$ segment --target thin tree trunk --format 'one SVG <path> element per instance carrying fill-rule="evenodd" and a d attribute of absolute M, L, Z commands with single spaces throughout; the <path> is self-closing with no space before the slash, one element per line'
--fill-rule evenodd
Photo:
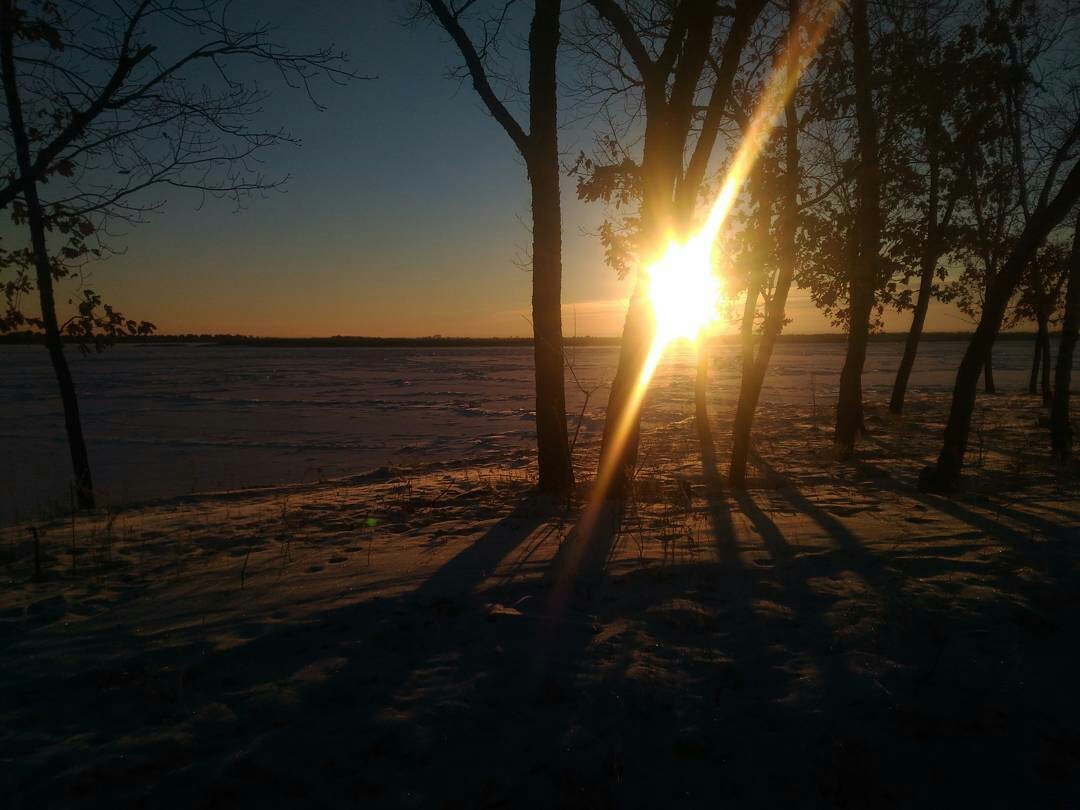
<path fill-rule="evenodd" d="M 896 415 L 902 415 L 909 381 L 916 358 L 932 293 L 934 278 L 940 253 L 939 217 L 940 179 L 940 166 L 938 147 L 938 133 L 940 126 L 940 112 L 932 101 L 927 111 L 926 135 L 928 152 L 929 174 L 927 226 L 920 271 L 920 286 L 912 321 L 905 343 L 905 348 L 896 376 L 890 400 L 889 411 Z M 946 220 L 951 216 L 952 206 L 950 202 L 945 213 Z"/>
<path fill-rule="evenodd" d="M 539 489 L 546 492 L 567 493 L 572 490 L 574 480 L 567 434 L 561 304 L 561 230 L 560 177 L 557 130 L 556 59 L 560 36 L 559 17 L 561 0 L 537 0 L 530 35 L 530 131 L 527 164 L 531 187 L 533 226 L 533 260 L 532 293 Z"/>
<path fill-rule="evenodd" d="M 991 342 L 984 365 L 984 390 L 986 394 L 993 395 L 997 393 L 993 374 L 992 350 L 993 345 Z"/>
<path fill-rule="evenodd" d="M 1029 381 L 1029 393 L 1033 395 L 1038 394 L 1038 387 L 1039 373 L 1043 346 L 1040 333 L 1035 335 L 1034 348 L 1034 356 Z"/>
<path fill-rule="evenodd" d="M 601 496 L 620 500 L 628 494 L 637 464 L 640 426 L 640 401 L 634 390 L 639 386 L 652 341 L 654 329 L 648 313 L 643 280 L 639 277 L 629 304 L 622 335 L 619 360 L 609 396 L 598 465 L 598 478 L 605 485 Z"/>
<path fill-rule="evenodd" d="M 525 161 L 530 181 L 533 222 L 533 263 L 532 296 L 539 489 L 566 494 L 573 489 L 573 472 L 567 435 L 561 309 L 561 214 L 559 180 L 556 61 L 560 39 L 561 0 L 536 0 L 529 36 L 529 130 L 528 134 L 492 89 L 482 57 L 462 27 L 458 15 L 442 0 L 427 0 L 428 7 L 462 54 L 474 88 L 494 120 L 504 129 Z"/>
<path fill-rule="evenodd" d="M 640 408 L 643 393 L 640 388 L 656 329 L 646 300 L 647 284 L 643 269 L 639 269 L 624 324 L 618 364 L 609 395 L 599 458 L 597 479 L 602 483 L 601 497 L 621 499 L 628 494 L 637 465 L 640 433 Z M 673 138 L 663 113 L 655 114 L 650 119 L 647 115 L 642 161 L 644 180 L 642 207 L 642 225 L 646 242 L 653 251 L 659 251 L 670 236 L 674 224 L 672 198 L 678 166 L 671 145 Z M 666 101 L 661 87 L 654 98 L 647 93 L 647 106 L 652 110 L 666 109 Z M 651 255 L 644 259 L 647 265 Z"/>
<path fill-rule="evenodd" d="M 44 212 L 38 197 L 36 180 L 28 180 L 22 185 L 26 205 L 46 344 L 57 381 L 63 406 L 68 443 L 73 467 L 76 502 L 79 509 L 92 509 L 95 505 L 92 480 L 75 387 L 66 358 L 56 312 L 51 263 L 47 247 Z M 0 16 L 0 58 L 10 127 L 15 147 L 18 170 L 23 177 L 32 177 L 32 164 L 28 138 L 24 123 L 15 70 L 14 49 L 14 10 L 11 0 L 3 0 Z"/>
<path fill-rule="evenodd" d="M 1080 162 L 1076 162 L 1051 202 L 1035 211 L 1026 225 L 1002 270 L 996 275 L 977 327 L 959 366 L 941 451 L 935 466 L 924 469 L 919 479 L 919 489 L 947 494 L 954 491 L 959 482 L 969 436 L 979 374 L 989 358 L 1010 299 L 1027 265 L 1052 228 L 1056 226 L 1080 197 Z"/>
<path fill-rule="evenodd" d="M 931 262 L 929 256 L 925 257 L 920 276 L 920 286 L 912 321 L 905 343 L 905 349 L 896 376 L 891 396 L 889 409 L 892 414 L 902 415 L 906 396 L 907 388 L 916 357 L 924 326 L 932 291 L 933 279 L 937 264 L 936 254 Z"/>
<path fill-rule="evenodd" d="M 840 379 L 835 434 L 835 445 L 838 459 L 849 459 L 853 454 L 857 438 L 863 431 L 863 407 L 861 381 L 869 338 L 869 320 L 873 302 L 873 289 L 864 283 L 852 286 L 851 323 L 849 327 L 846 356 Z"/>
<path fill-rule="evenodd" d="M 732 435 L 732 455 L 728 478 L 733 487 L 745 487 L 746 473 L 756 409 L 775 345 L 784 325 L 786 303 L 794 277 L 796 262 L 796 235 L 798 224 L 798 195 L 800 180 L 798 137 L 798 120 L 794 88 L 785 105 L 786 145 L 786 163 L 783 190 L 783 209 L 778 225 L 778 269 L 776 285 L 768 302 L 763 332 L 758 350 L 749 367 L 745 365 Z M 799 0 L 789 0 L 789 46 L 786 69 L 792 74 L 797 73 L 799 60 L 798 41 Z"/>
<path fill-rule="evenodd" d="M 755 354 L 754 337 L 753 333 L 756 313 L 757 301 L 766 278 L 767 246 L 770 234 L 772 198 L 764 181 L 760 167 L 756 166 L 750 176 L 751 195 L 758 208 L 754 225 L 751 264 L 744 310 L 741 323 L 742 367 L 742 376 L 745 380 L 753 368 Z"/>
<path fill-rule="evenodd" d="M 874 302 L 880 237 L 879 228 L 879 175 L 876 113 L 873 104 L 873 63 L 871 57 L 868 12 L 868 0 L 852 0 L 850 6 L 853 55 L 856 125 L 858 133 L 859 162 L 857 174 L 858 205 L 854 236 L 857 247 L 850 293 L 850 319 L 847 352 L 840 380 L 835 437 L 838 458 L 845 459 L 853 455 L 856 439 L 863 427 L 863 411 L 861 381 L 869 335 L 869 321 Z"/>
<path fill-rule="evenodd" d="M 740 329 L 742 358 L 742 378 L 745 380 L 752 370 L 754 363 L 755 352 L 753 327 L 756 313 L 757 300 L 760 294 L 760 277 L 756 272 L 749 282 Z"/>
<path fill-rule="evenodd" d="M 1072 443 L 1072 432 L 1070 414 L 1070 397 L 1071 375 L 1075 348 L 1080 327 L 1080 212 L 1078 212 L 1077 222 L 1075 226 L 1064 315 L 1055 373 L 1055 387 L 1051 413 L 1051 447 L 1055 458 L 1062 462 L 1067 462 L 1071 459 Z"/>
<path fill-rule="evenodd" d="M 991 342 L 990 349 L 987 354 L 983 369 L 984 392 L 989 395 L 996 395 L 996 387 L 993 374 L 993 362 L 992 353 L 993 343 Z M 984 309 L 988 300 L 989 300 L 996 275 L 988 274 L 988 278 L 986 282 L 984 297 Z M 990 267 L 989 262 L 986 267 Z"/>
<path fill-rule="evenodd" d="M 661 250 L 665 242 L 692 216 L 703 172 L 715 141 L 717 117 L 726 105 L 743 47 L 764 2 L 739 3 L 724 45 L 720 66 L 688 171 L 682 173 L 689 132 L 694 124 L 696 82 L 708 58 L 713 21 L 718 7 L 712 2 L 691 2 L 681 50 L 670 76 L 670 99 L 668 66 L 662 71 L 646 52 L 632 57 L 640 66 L 645 108 L 645 127 L 641 165 L 643 179 L 641 217 L 643 242 L 649 247 L 642 259 L 648 264 L 649 254 Z M 598 497 L 625 497 L 636 469 L 640 431 L 640 407 L 655 329 L 646 302 L 642 276 L 639 272 L 624 326 L 618 366 L 610 391 L 598 467 Z M 636 34 L 619 35 L 636 50 L 645 50 Z M 604 3 L 591 3 L 602 16 L 619 17 L 604 13 Z"/>
<path fill-rule="evenodd" d="M 708 378 L 710 355 L 708 340 L 702 335 L 697 348 L 697 366 L 695 384 L 695 420 L 701 451 L 706 482 L 710 484 L 714 483 L 716 470 L 715 448 L 708 413 Z"/>
<path fill-rule="evenodd" d="M 1052 355 L 1048 323 L 1049 319 L 1048 315 L 1040 321 L 1039 330 L 1039 340 L 1042 345 L 1042 355 L 1044 360 L 1041 371 L 1041 391 L 1044 407 L 1051 407 L 1053 396 L 1051 384 L 1051 371 Z"/>

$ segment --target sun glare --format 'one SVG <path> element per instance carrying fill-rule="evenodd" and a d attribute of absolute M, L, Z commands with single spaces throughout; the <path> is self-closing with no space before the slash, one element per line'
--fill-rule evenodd
<path fill-rule="evenodd" d="M 656 321 L 656 339 L 662 345 L 678 339 L 696 340 L 707 326 L 718 317 L 720 301 L 720 280 L 713 271 L 710 242 L 700 235 L 682 243 L 672 241 L 663 256 L 648 269 L 648 296 Z"/>

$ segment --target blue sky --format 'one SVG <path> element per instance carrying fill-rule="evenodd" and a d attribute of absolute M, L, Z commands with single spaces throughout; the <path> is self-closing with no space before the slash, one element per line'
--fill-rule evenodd
<path fill-rule="evenodd" d="M 163 213 L 117 240 L 126 252 L 92 268 L 92 284 L 130 316 L 154 321 L 162 332 L 222 332 L 290 336 L 347 334 L 400 336 L 443 335 L 500 336 L 529 334 L 529 276 L 518 264 L 529 243 L 528 189 L 524 168 L 507 136 L 487 114 L 470 86 L 447 78 L 447 69 L 459 63 L 455 48 L 432 25 L 402 26 L 403 3 L 388 0 L 258 3 L 259 15 L 277 26 L 279 40 L 298 48 L 335 44 L 349 55 L 352 68 L 378 78 L 337 87 L 324 82 L 315 92 L 326 111 L 317 111 L 303 94 L 264 77 L 273 94 L 264 115 L 302 140 L 301 147 L 282 146 L 263 156 L 269 173 L 290 176 L 287 185 L 237 213 L 229 203 L 173 193 Z M 604 210 L 575 200 L 573 179 L 563 180 L 565 332 L 598 335 L 618 334 L 629 286 L 604 265 L 596 231 Z M 567 162 L 592 145 L 589 123 L 568 112 L 560 143 Z M 797 290 L 793 295 L 791 332 L 827 331 L 828 326 Z M 932 312 L 930 328 L 965 328 L 956 320 L 936 322 Z"/>

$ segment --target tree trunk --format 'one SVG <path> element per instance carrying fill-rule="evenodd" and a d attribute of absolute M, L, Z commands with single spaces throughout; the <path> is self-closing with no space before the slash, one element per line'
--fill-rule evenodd
<path fill-rule="evenodd" d="M 745 488 L 746 469 L 751 443 L 753 423 L 763 384 L 775 345 L 784 325 L 786 302 L 794 276 L 797 256 L 796 235 L 798 224 L 798 194 L 800 182 L 798 139 L 798 120 L 795 95 L 797 83 L 785 105 L 786 145 L 786 161 L 783 190 L 783 210 L 778 225 L 778 271 L 775 289 L 767 304 L 766 316 L 759 348 L 748 367 L 744 357 L 744 369 L 732 436 L 732 455 L 728 478 L 731 486 Z M 789 45 L 786 68 L 790 75 L 797 74 L 799 61 L 798 38 L 799 0 L 789 0 Z M 763 230 L 766 237 L 768 230 L 766 226 Z M 754 288 L 755 300 L 758 291 Z"/>
<path fill-rule="evenodd" d="M 909 379 L 912 372 L 923 330 L 931 296 L 934 275 L 937 264 L 936 251 L 933 260 L 928 256 L 924 257 L 923 265 L 920 276 L 920 288 L 915 307 L 912 322 L 906 339 L 904 352 L 895 379 L 890 401 L 889 409 L 892 414 L 901 415 L 903 411 Z"/>
<path fill-rule="evenodd" d="M 599 496 L 621 499 L 627 495 L 636 469 L 640 434 L 640 408 L 644 392 L 641 386 L 648 381 L 643 379 L 653 342 L 655 327 L 646 298 L 647 288 L 644 270 L 639 268 L 623 328 L 619 359 L 609 395 L 600 452 L 597 477 Z M 645 241 L 651 252 L 641 257 L 646 266 L 660 252 L 673 231 L 674 222 L 672 197 L 678 165 L 672 146 L 673 137 L 663 112 L 653 114 L 651 110 L 667 110 L 662 88 L 646 94 L 648 107 L 642 161 L 644 181 L 641 216 Z"/>
<path fill-rule="evenodd" d="M 1055 373 L 1055 387 L 1051 413 L 1051 447 L 1055 458 L 1062 462 L 1067 462 L 1071 459 L 1072 433 L 1070 414 L 1070 397 L 1071 375 L 1075 348 L 1080 327 L 1080 214 L 1079 212 L 1074 234 L 1064 315 Z"/>
<path fill-rule="evenodd" d="M 707 165 L 717 131 L 710 123 L 729 97 L 739 57 L 764 3 L 754 1 L 736 9 L 697 144 L 693 150 L 690 169 L 683 173 L 688 136 L 695 123 L 695 87 L 708 58 L 717 6 L 711 2 L 689 2 L 684 30 L 677 33 L 682 39 L 677 62 L 661 71 L 647 53 L 639 57 L 645 111 L 645 125 L 641 165 L 642 190 L 641 221 L 642 243 L 648 247 L 639 258 L 647 265 L 683 223 L 690 221 L 700 188 L 700 174 Z M 652 344 L 655 330 L 644 296 L 645 290 L 640 269 L 624 325 L 619 361 L 608 402 L 597 477 L 597 496 L 620 498 L 626 494 L 636 467 L 639 436 L 640 407 L 648 375 L 654 370 L 647 365 L 660 359 Z M 619 36 L 644 50 L 635 31 Z M 591 3 L 605 17 L 604 3 Z"/>
<path fill-rule="evenodd" d="M 697 366 L 695 382 L 695 420 L 701 451 L 706 482 L 710 484 L 714 483 L 716 476 L 715 448 L 708 413 L 708 378 L 710 355 L 708 340 L 702 335 L 697 348 Z"/>
<path fill-rule="evenodd" d="M 851 458 L 858 437 L 863 430 L 863 407 L 861 381 L 869 338 L 869 320 L 873 302 L 873 290 L 864 284 L 852 285 L 851 323 L 849 329 L 846 355 L 840 378 L 835 435 L 835 445 L 838 458 L 842 460 Z"/>
<path fill-rule="evenodd" d="M 1038 338 L 1042 346 L 1042 355 L 1044 360 L 1041 371 L 1041 391 L 1044 407 L 1051 407 L 1053 396 L 1051 384 L 1051 371 L 1052 355 L 1048 322 L 1049 314 L 1040 320 Z"/>
<path fill-rule="evenodd" d="M 740 327 L 742 356 L 742 378 L 746 379 L 753 368 L 755 352 L 754 330 L 757 302 L 766 277 L 766 266 L 768 254 L 767 244 L 770 238 L 772 199 L 759 166 L 751 171 L 749 184 L 752 202 L 757 205 L 757 211 L 754 221 L 750 268 L 744 311 Z"/>
<path fill-rule="evenodd" d="M 37 182 L 31 179 L 24 183 L 23 192 L 26 204 L 41 312 L 47 347 L 61 396 L 70 453 L 73 467 L 76 505 L 81 509 L 92 509 L 95 505 L 92 480 L 75 387 L 66 358 L 56 312 L 51 261 L 47 249 L 44 212 L 37 194 Z M 19 172 L 24 177 L 32 177 L 32 164 L 28 139 L 24 123 L 15 72 L 13 40 L 13 8 L 10 0 L 4 0 L 0 14 L 0 63 L 2 67 L 6 101 Z"/>
<path fill-rule="evenodd" d="M 616 499 L 623 499 L 629 491 L 637 464 L 641 398 L 638 389 L 650 350 L 654 328 L 648 313 L 643 280 L 639 275 L 628 309 L 623 330 L 618 364 L 609 396 L 602 438 L 597 477 L 601 496 Z"/>
<path fill-rule="evenodd" d="M 1035 337 L 1034 346 L 1034 354 L 1032 367 L 1029 380 L 1029 393 L 1033 395 L 1038 393 L 1038 385 L 1040 365 L 1043 345 L 1041 339 L 1041 335 L 1037 333 Z"/>
<path fill-rule="evenodd" d="M 979 373 L 988 361 L 1010 299 L 1027 265 L 1052 229 L 1059 223 L 1080 197 L 1080 160 L 1074 165 L 1051 202 L 1035 211 L 1023 230 L 1003 268 L 995 277 L 978 325 L 959 367 L 941 449 L 936 465 L 923 470 L 919 480 L 919 489 L 947 494 L 953 492 L 959 483 L 969 435 Z"/>
<path fill-rule="evenodd" d="M 566 424 L 563 342 L 561 315 L 561 230 L 560 177 L 557 130 L 556 59 L 560 35 L 559 21 L 560 0 L 537 0 L 530 35 L 530 131 L 527 164 L 531 187 L 533 227 L 532 313 L 533 317 L 539 490 L 566 494 L 571 491 L 574 481 Z"/>
<path fill-rule="evenodd" d="M 869 321 L 873 306 L 878 272 L 879 234 L 879 175 L 876 113 L 873 104 L 873 63 L 871 58 L 867 0 L 852 0 L 850 6 L 853 55 L 856 125 L 858 133 L 859 163 L 857 171 L 857 209 L 854 238 L 857 247 L 850 290 L 849 333 L 846 358 L 841 374 L 838 400 L 835 442 L 838 458 L 850 458 L 854 451 L 856 439 L 863 426 L 861 381 L 869 334 Z"/>
<path fill-rule="evenodd" d="M 927 226 L 921 261 L 920 286 L 912 321 L 906 340 L 904 352 L 896 376 L 890 400 L 889 411 L 896 415 L 902 415 L 907 388 L 918 350 L 932 293 L 934 279 L 940 253 L 940 226 L 939 219 L 940 185 L 940 165 L 938 145 L 938 137 L 940 126 L 940 112 L 932 99 L 928 107 L 925 128 L 927 143 L 929 174 Z M 951 217 L 952 203 L 947 206 L 945 220 Z"/>
<path fill-rule="evenodd" d="M 984 365 L 984 389 L 986 394 L 991 395 L 996 394 L 996 386 L 994 381 L 992 355 L 993 342 L 991 342 Z"/>

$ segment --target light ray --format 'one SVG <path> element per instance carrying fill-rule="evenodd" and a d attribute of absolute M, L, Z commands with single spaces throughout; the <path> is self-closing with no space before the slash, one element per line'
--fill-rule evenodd
<path fill-rule="evenodd" d="M 610 432 L 608 459 L 621 460 L 625 445 L 634 428 L 647 389 L 668 345 L 679 338 L 696 340 L 700 352 L 701 331 L 718 315 L 719 282 L 712 270 L 712 256 L 716 242 L 743 185 L 765 146 L 776 119 L 797 86 L 803 67 L 794 72 L 786 70 L 787 58 L 776 67 L 767 80 L 762 99 L 753 114 L 717 195 L 699 231 L 684 242 L 672 241 L 657 261 L 645 269 L 648 297 L 656 319 L 656 330 L 642 367 L 618 422 Z M 589 501 L 576 529 L 584 543 L 571 550 L 564 576 L 554 600 L 556 605 L 564 601 L 569 583 L 579 565 L 616 473 L 617 464 L 601 464 Z M 793 26 L 786 45 L 785 58 L 796 48 L 804 64 L 813 58 L 840 5 L 839 0 L 830 0 L 814 23 Z M 798 39 L 801 28 L 808 31 L 807 43 L 803 46 Z"/>

